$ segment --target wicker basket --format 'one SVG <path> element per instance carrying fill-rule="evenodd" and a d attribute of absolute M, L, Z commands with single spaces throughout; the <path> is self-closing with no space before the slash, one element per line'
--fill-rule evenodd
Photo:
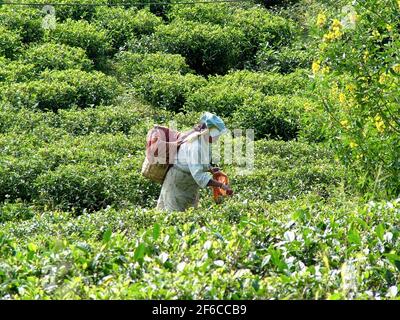
<path fill-rule="evenodd" d="M 168 164 L 157 164 L 159 163 L 154 164 L 150 164 L 150 163 L 146 156 L 145 159 L 143 163 L 141 172 L 143 176 L 155 182 L 162 184 L 170 165 Z"/>

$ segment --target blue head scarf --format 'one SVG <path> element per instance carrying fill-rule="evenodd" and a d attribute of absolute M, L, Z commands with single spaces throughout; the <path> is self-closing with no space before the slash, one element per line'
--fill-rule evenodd
<path fill-rule="evenodd" d="M 221 135 L 225 133 L 227 130 L 223 121 L 221 118 L 209 112 L 205 112 L 200 119 L 200 123 L 205 123 L 208 129 L 214 129 L 214 128 L 218 130 L 218 134 L 216 135 Z M 211 130 L 214 131 L 216 130 Z"/>

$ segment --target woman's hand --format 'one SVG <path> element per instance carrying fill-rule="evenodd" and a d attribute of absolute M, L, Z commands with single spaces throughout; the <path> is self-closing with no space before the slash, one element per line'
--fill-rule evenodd
<path fill-rule="evenodd" d="M 221 189 L 225 190 L 228 196 L 229 195 L 233 195 L 233 190 L 228 186 L 230 185 L 222 184 Z"/>

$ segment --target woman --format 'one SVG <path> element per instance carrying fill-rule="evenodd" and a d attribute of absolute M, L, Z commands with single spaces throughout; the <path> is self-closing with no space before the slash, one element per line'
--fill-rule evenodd
<path fill-rule="evenodd" d="M 176 155 L 174 164 L 168 171 L 164 180 L 157 205 L 157 209 L 171 211 L 184 211 L 190 207 L 197 207 L 199 198 L 199 188 L 212 187 L 218 187 L 226 190 L 228 194 L 233 194 L 229 186 L 212 179 L 212 173 L 217 172 L 219 168 L 213 168 L 210 163 L 211 159 L 211 143 L 215 142 L 222 134 L 226 133 L 227 130 L 221 118 L 208 112 L 201 117 L 199 124 L 194 129 L 198 134 L 188 136 L 186 142 L 182 143 Z"/>

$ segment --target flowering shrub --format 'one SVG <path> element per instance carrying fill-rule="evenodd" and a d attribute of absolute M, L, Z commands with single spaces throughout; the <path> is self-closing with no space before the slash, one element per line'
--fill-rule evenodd
<path fill-rule="evenodd" d="M 320 55 L 312 64 L 312 70 L 320 84 L 321 99 L 331 119 L 328 124 L 328 131 L 332 133 L 331 138 L 332 145 L 336 148 L 339 158 L 353 170 L 360 188 L 374 195 L 398 195 L 400 191 L 399 177 L 400 173 L 400 135 L 399 106 L 400 62 L 398 54 L 400 40 L 399 23 L 400 5 L 398 1 L 369 0 L 356 3 L 354 7 L 345 7 L 337 17 L 329 18 L 322 12 L 317 18 L 316 23 L 321 36 Z"/>

